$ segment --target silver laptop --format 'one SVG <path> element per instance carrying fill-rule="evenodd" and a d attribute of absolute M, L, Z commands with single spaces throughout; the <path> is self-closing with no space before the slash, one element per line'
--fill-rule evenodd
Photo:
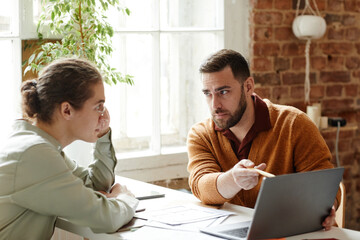
<path fill-rule="evenodd" d="M 254 215 L 252 221 L 217 226 L 200 229 L 201 232 L 229 239 L 234 239 L 238 240 L 247 239 L 256 239 L 279 238 L 310 232 L 322 229 L 322 222 L 329 214 L 335 200 L 343 174 L 344 168 L 337 168 L 329 169 L 300 173 L 281 175 L 271 178 L 264 178 L 260 190 L 255 206 Z"/>

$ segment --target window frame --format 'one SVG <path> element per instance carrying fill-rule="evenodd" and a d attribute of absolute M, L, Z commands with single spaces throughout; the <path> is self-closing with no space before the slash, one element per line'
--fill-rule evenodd
<path fill-rule="evenodd" d="M 11 16 L 13 16 L 11 24 L 11 32 L 5 33 L 0 34 L 0 41 L 11 41 L 11 49 L 12 55 L 10 59 L 12 63 L 11 65 L 12 79 L 7 79 L 10 81 L 15 81 L 11 84 L 5 85 L 11 89 L 6 90 L 12 93 L 11 99 L 7 99 L 12 105 L 14 112 L 10 114 L 6 114 L 7 117 L 11 117 L 20 118 L 21 116 L 21 111 L 20 107 L 21 97 L 19 93 L 21 82 L 22 77 L 21 58 L 22 54 L 21 37 L 21 22 L 20 15 L 22 3 L 21 0 L 12 0 L 13 7 L 13 11 Z M 14 119 L 10 119 L 11 122 L 6 122 L 11 124 Z M 6 134 L 6 130 L 1 133 Z"/>
<path fill-rule="evenodd" d="M 157 146 L 154 147 L 152 153 L 147 152 L 145 155 L 143 152 L 127 154 L 117 154 L 118 162 L 116 169 L 116 174 L 135 179 L 148 182 L 153 181 L 181 178 L 186 178 L 190 175 L 187 171 L 188 158 L 186 146 L 182 147 L 179 147 L 177 152 L 163 153 L 161 151 L 160 132 L 160 124 L 155 128 L 159 131 L 154 130 L 153 133 Z M 249 46 L 250 40 L 249 27 L 249 1 L 228 1 L 224 0 L 224 48 L 229 48 L 243 53 L 245 57 L 249 57 Z M 222 31 L 221 29 L 208 29 L 204 30 L 182 29 L 179 31 L 205 31 L 209 32 Z M 155 105 L 156 115 L 158 115 L 154 122 L 160 123 L 160 106 Z M 169 30 L 158 31 L 158 38 L 162 32 L 168 32 Z M 155 89 L 153 96 L 159 96 Z M 154 79 L 158 79 L 157 84 L 160 84 L 160 79 L 158 77 Z M 160 57 L 155 60 L 160 61 Z"/>

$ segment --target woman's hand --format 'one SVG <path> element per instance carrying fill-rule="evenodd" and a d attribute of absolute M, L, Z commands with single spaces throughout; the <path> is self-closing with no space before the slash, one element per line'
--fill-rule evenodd
<path fill-rule="evenodd" d="M 98 191 L 100 192 L 106 196 L 108 198 L 115 198 L 119 195 L 122 194 L 126 194 L 130 196 L 135 197 L 134 194 L 133 194 L 128 190 L 126 186 L 121 185 L 118 183 L 117 183 L 113 185 L 109 193 L 108 193 L 102 191 Z"/>
<path fill-rule="evenodd" d="M 97 134 L 98 138 L 100 138 L 106 134 L 110 129 L 109 124 L 110 126 L 110 115 L 107 109 L 105 109 L 104 113 L 100 116 L 99 120 L 100 124 L 100 131 L 98 135 Z"/>

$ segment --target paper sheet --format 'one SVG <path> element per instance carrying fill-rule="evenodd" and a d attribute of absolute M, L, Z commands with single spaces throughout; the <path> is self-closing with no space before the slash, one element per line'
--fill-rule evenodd
<path fill-rule="evenodd" d="M 227 211 L 195 206 L 176 206 L 172 207 L 150 211 L 146 211 L 136 214 L 136 217 L 153 221 L 155 221 L 171 225 L 175 225 L 184 224 L 213 219 L 224 216 L 228 216 L 235 213 Z"/>

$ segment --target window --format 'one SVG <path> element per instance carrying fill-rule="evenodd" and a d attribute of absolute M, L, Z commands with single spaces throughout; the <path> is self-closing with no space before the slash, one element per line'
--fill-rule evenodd
<path fill-rule="evenodd" d="M 0 79 L 0 100 L 2 103 L 2 110 L 0 124 L 0 147 L 7 138 L 13 124 L 13 120 L 21 116 L 20 105 L 19 89 L 21 81 L 21 75 L 20 49 L 21 49 L 19 37 L 19 14 L 18 1 L 12 1 L 0 0 L 1 7 L 0 10 L 0 51 L 3 55 L 0 59 L 0 71 L 2 75 Z"/>
<path fill-rule="evenodd" d="M 143 152 L 140 154 L 162 154 L 177 151 L 184 151 L 187 133 L 192 125 L 208 116 L 208 112 L 201 94 L 200 79 L 197 68 L 207 55 L 223 47 L 223 32 L 224 28 L 223 19 L 223 1 L 219 0 L 129 0 L 122 3 L 131 10 L 130 16 L 113 15 L 112 23 L 116 31 L 113 43 L 115 51 L 112 59 L 113 65 L 123 73 L 127 73 L 134 76 L 135 86 L 122 85 L 107 87 L 107 104 L 110 111 L 113 131 L 114 145 L 119 156 L 128 155 L 129 152 Z"/>
<path fill-rule="evenodd" d="M 106 87 L 106 103 L 111 115 L 111 124 L 113 131 L 113 141 L 119 158 L 116 173 L 124 176 L 146 181 L 153 181 L 187 176 L 186 165 L 187 165 L 186 138 L 189 128 L 195 123 L 209 116 L 208 110 L 201 92 L 201 83 L 198 68 L 202 61 L 210 54 L 224 47 L 230 48 L 243 52 L 247 57 L 248 35 L 248 1 L 200 0 L 126 0 L 121 3 L 132 11 L 130 16 L 125 16 L 117 12 L 109 13 L 108 17 L 115 29 L 115 35 L 113 39 L 114 52 L 111 60 L 114 66 L 120 71 L 134 76 L 135 86 L 121 84 Z M 20 58 L 20 39 L 31 39 L 36 38 L 36 23 L 40 10 L 41 0 L 20 1 L 22 11 L 20 37 L 15 38 L 18 43 L 17 52 L 13 56 Z M 89 164 L 92 146 L 78 141 L 64 149 L 68 155 L 83 165 Z M 21 61 L 14 59 L 16 71 L 8 71 L 10 74 L 16 72 L 18 76 L 11 76 L 15 79 L 21 79 Z"/>

